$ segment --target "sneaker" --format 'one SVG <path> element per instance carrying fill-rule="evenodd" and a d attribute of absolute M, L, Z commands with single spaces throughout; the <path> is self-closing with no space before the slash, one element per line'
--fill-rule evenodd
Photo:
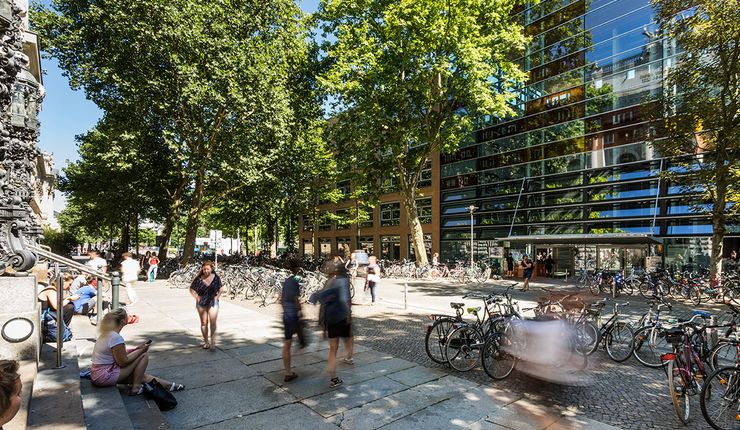
<path fill-rule="evenodd" d="M 334 388 L 340 386 L 343 382 L 342 380 L 337 377 L 330 379 L 330 384 L 328 385 L 332 388 Z"/>

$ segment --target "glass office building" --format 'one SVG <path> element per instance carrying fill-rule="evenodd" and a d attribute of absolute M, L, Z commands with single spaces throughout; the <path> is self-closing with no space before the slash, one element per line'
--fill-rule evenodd
<path fill-rule="evenodd" d="M 699 215 L 688 205 L 692 197 L 660 177 L 661 170 L 671 169 L 671 160 L 662 158 L 645 140 L 650 133 L 660 137 L 660 127 L 647 121 L 651 98 L 661 93 L 664 72 L 674 60 L 675 47 L 660 38 L 649 0 L 543 0 L 518 11 L 516 16 L 533 40 L 518 62 L 530 75 L 515 104 L 516 117 L 503 119 L 483 118 L 478 123 L 473 139 L 456 153 L 441 155 L 440 200 L 440 249 L 444 260 L 465 259 L 470 248 L 470 204 L 477 207 L 473 217 L 475 251 L 481 256 L 490 254 L 492 246 L 504 246 L 516 254 L 553 253 L 559 269 L 571 271 L 587 265 L 616 269 L 650 265 L 658 256 L 668 264 L 684 262 L 707 263 L 711 225 L 707 217 Z"/>

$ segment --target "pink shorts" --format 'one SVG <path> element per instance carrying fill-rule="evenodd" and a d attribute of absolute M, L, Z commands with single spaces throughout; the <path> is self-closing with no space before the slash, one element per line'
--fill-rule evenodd
<path fill-rule="evenodd" d="M 121 367 L 114 363 L 112 364 L 92 364 L 91 373 L 91 379 L 94 385 L 104 387 L 115 386 L 120 376 Z"/>

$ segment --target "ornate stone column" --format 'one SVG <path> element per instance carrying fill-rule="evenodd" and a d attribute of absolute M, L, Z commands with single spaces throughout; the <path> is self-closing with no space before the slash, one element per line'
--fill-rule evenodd
<path fill-rule="evenodd" d="M 29 204 L 34 192 L 34 160 L 40 155 L 36 144 L 39 132 L 38 112 L 42 98 L 40 85 L 36 78 L 29 72 L 29 57 L 23 53 L 24 30 L 19 8 L 10 0 L 0 0 L 0 274 L 10 268 L 17 272 L 24 272 L 35 266 L 37 256 L 26 248 L 27 244 L 36 244 L 41 234 L 41 229 L 34 218 Z"/>

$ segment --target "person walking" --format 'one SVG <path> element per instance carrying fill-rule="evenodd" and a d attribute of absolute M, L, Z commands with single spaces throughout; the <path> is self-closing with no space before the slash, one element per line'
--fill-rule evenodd
<path fill-rule="evenodd" d="M 189 290 L 196 303 L 196 308 L 199 315 L 201 326 L 200 326 L 203 339 L 202 347 L 206 349 L 216 348 L 216 337 L 217 321 L 220 297 L 223 292 L 223 286 L 220 278 L 215 272 L 215 266 L 211 261 L 205 261 L 192 283 Z"/>
<path fill-rule="evenodd" d="M 379 282 L 380 278 L 380 267 L 377 262 L 377 256 L 369 256 L 369 264 L 367 268 L 367 279 L 366 290 L 369 289 L 371 294 L 371 306 L 373 306 L 376 300 L 376 287 Z"/>
<path fill-rule="evenodd" d="M 92 354 L 91 379 L 93 384 L 100 387 L 107 387 L 119 384 L 131 384 L 129 395 L 139 395 L 143 393 L 143 383 L 152 381 L 155 377 L 146 373 L 149 360 L 148 351 L 151 344 L 151 339 L 132 349 L 126 349 L 124 338 L 120 334 L 121 330 L 128 324 L 128 315 L 124 307 L 110 311 L 103 317 L 100 327 L 100 334 L 95 343 Z M 184 385 L 168 381 L 157 377 L 157 381 L 164 387 L 170 391 L 180 391 L 184 389 Z"/>
<path fill-rule="evenodd" d="M 132 254 L 127 252 L 122 255 L 123 259 L 120 266 L 122 277 L 122 281 L 126 288 L 129 299 L 128 305 L 134 305 L 138 300 L 138 294 L 135 292 L 134 287 L 135 282 L 138 281 L 138 276 L 141 270 L 138 261 L 134 260 Z"/>
<path fill-rule="evenodd" d="M 511 277 L 513 276 L 514 266 L 514 259 L 511 252 L 507 252 L 505 259 L 506 265 L 506 276 Z"/>
<path fill-rule="evenodd" d="M 148 275 L 149 282 L 153 282 L 156 280 L 158 269 L 159 260 L 156 254 L 153 251 L 149 259 L 149 268 L 147 273 Z"/>
<path fill-rule="evenodd" d="M 308 302 L 315 303 L 321 303 L 319 321 L 329 339 L 329 349 L 327 363 L 327 371 L 330 377 L 329 386 L 333 388 L 340 385 L 344 382 L 336 376 L 336 366 L 339 338 L 345 339 L 346 356 L 341 360 L 348 364 L 353 364 L 352 354 L 353 350 L 351 330 L 351 314 L 350 310 L 351 300 L 349 293 L 349 285 L 344 264 L 335 265 L 334 276 L 326 282 L 324 289 L 312 295 Z"/>
<path fill-rule="evenodd" d="M 534 270 L 534 266 L 533 262 L 529 259 L 527 255 L 525 254 L 521 263 L 523 268 L 524 282 L 523 286 L 522 291 L 527 291 L 529 287 L 529 283 Z"/>
<path fill-rule="evenodd" d="M 145 256 L 141 257 L 139 262 L 141 267 L 142 267 L 143 272 L 147 275 L 147 279 L 148 281 L 149 265 L 149 260 L 151 256 L 151 252 L 150 251 L 146 251 Z"/>
<path fill-rule="evenodd" d="M 553 253 L 548 253 L 547 257 L 545 259 L 545 266 L 546 274 L 551 277 L 553 273 L 554 261 L 552 254 Z"/>
<path fill-rule="evenodd" d="M 306 346 L 301 318 L 300 289 L 298 272 L 300 268 L 300 262 L 292 257 L 287 263 L 287 267 L 291 274 L 283 283 L 282 298 L 284 334 L 284 338 L 282 352 L 282 358 L 284 366 L 284 382 L 288 382 L 293 380 L 299 376 L 291 370 L 291 352 L 292 340 L 294 333 L 298 338 L 300 347 L 303 348 Z"/>

